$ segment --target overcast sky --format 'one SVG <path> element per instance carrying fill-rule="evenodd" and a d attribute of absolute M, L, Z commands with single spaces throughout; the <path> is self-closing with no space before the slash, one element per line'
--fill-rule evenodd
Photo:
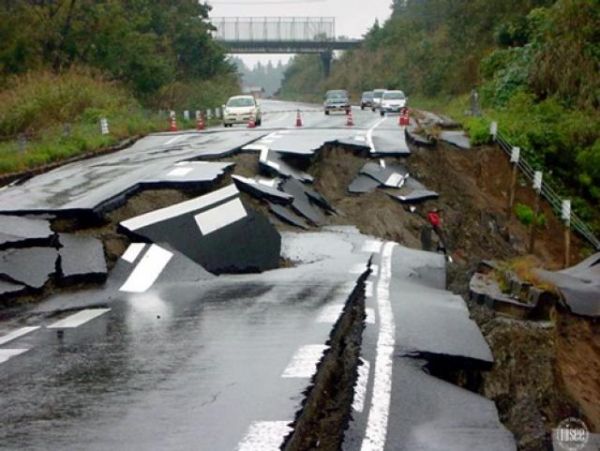
<path fill-rule="evenodd" d="M 269 17 L 290 16 L 313 17 L 336 17 L 336 34 L 356 38 L 361 37 L 372 25 L 377 18 L 381 23 L 390 17 L 392 0 L 207 0 L 213 8 L 210 16 L 217 17 L 235 17 L 239 16 L 250 17 Z M 254 65 L 258 61 L 266 62 L 270 59 L 276 61 L 280 59 L 287 60 L 290 56 L 278 55 L 245 55 L 241 57 L 250 65 Z"/>

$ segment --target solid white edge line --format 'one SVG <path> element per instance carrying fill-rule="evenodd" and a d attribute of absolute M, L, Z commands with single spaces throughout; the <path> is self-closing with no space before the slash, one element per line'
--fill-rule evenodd
<path fill-rule="evenodd" d="M 238 445 L 237 450 L 240 451 L 279 451 L 285 438 L 292 430 L 290 425 L 293 420 L 286 421 L 260 421 L 254 422 L 250 425 L 246 434 L 242 440 Z"/>
<path fill-rule="evenodd" d="M 358 376 L 355 388 L 354 389 L 354 397 L 352 407 L 354 411 L 361 412 L 364 410 L 364 404 L 367 390 L 367 386 L 370 370 L 370 366 L 369 362 L 365 360 L 361 356 L 360 360 L 363 364 L 358 366 Z"/>
<path fill-rule="evenodd" d="M 381 258 L 381 268 L 380 277 L 377 287 L 377 304 L 379 312 L 379 332 L 377 346 L 372 397 L 365 436 L 362 443 L 361 451 L 383 451 L 385 447 L 387 434 L 389 413 L 391 401 L 393 358 L 395 342 L 395 326 L 390 298 L 390 287 L 392 272 L 392 254 L 396 243 L 388 242 L 383 247 Z"/>
<path fill-rule="evenodd" d="M 190 167 L 178 167 L 173 169 L 169 172 L 167 174 L 168 177 L 184 177 L 186 176 L 194 170 L 194 168 Z"/>
<path fill-rule="evenodd" d="M 0 364 L 5 362 L 14 357 L 24 353 L 28 351 L 30 349 L 0 349 Z"/>
<path fill-rule="evenodd" d="M 180 203 L 144 214 L 125 221 L 121 222 L 121 226 L 131 231 L 134 231 L 153 224 L 159 222 L 204 208 L 216 203 L 222 201 L 239 194 L 239 193 L 234 183 L 226 187 L 194 199 Z"/>
<path fill-rule="evenodd" d="M 237 198 L 230 201 L 195 215 L 194 218 L 199 229 L 203 236 L 208 235 L 240 220 L 247 217 L 247 213 L 240 199 Z"/>
<path fill-rule="evenodd" d="M 130 263 L 134 263 L 134 262 L 145 247 L 147 245 L 144 243 L 131 243 L 125 252 L 121 257 L 124 260 Z"/>
<path fill-rule="evenodd" d="M 124 284 L 120 287 L 119 291 L 134 293 L 142 293 L 148 290 L 158 278 L 173 256 L 173 253 L 153 244 L 141 259 Z"/>
<path fill-rule="evenodd" d="M 294 355 L 283 373 L 281 377 L 286 378 L 311 378 L 316 371 L 318 362 L 320 361 L 324 353 L 329 347 L 325 345 L 316 345 L 305 345 L 299 348 Z"/>
<path fill-rule="evenodd" d="M 32 332 L 40 328 L 37 326 L 31 326 L 29 327 L 23 327 L 13 331 L 1 337 L 0 338 L 0 346 L 4 345 L 19 338 Z"/>
<path fill-rule="evenodd" d="M 365 296 L 366 298 L 370 298 L 373 297 L 374 292 L 373 287 L 373 282 L 369 281 L 366 281 L 365 284 Z"/>

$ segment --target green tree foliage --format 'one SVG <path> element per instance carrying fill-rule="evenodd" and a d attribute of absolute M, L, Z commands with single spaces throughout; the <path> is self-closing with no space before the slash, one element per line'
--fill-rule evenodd
<path fill-rule="evenodd" d="M 210 36 L 211 25 L 207 22 L 209 7 L 195 0 L 22 0 L 14 2 L 2 2 L 0 6 L 0 78 L 6 82 L 7 76 L 41 68 L 49 68 L 58 73 L 74 65 L 87 65 L 97 68 L 126 83 L 141 97 L 152 94 L 167 83 L 205 78 L 232 71 L 231 66 L 225 62 L 223 52 Z"/>

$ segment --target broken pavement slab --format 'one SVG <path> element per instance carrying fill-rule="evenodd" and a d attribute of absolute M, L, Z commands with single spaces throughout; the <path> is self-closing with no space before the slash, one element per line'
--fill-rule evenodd
<path fill-rule="evenodd" d="M 157 244 L 165 244 L 182 253 L 214 274 L 226 273 L 257 272 L 278 268 L 281 243 L 281 237 L 273 225 L 261 214 L 244 206 L 234 184 L 197 198 L 136 217 L 122 222 L 119 226 L 131 236 L 145 239 Z"/>
<path fill-rule="evenodd" d="M 304 172 L 293 167 L 283 160 L 281 156 L 275 152 L 270 151 L 266 146 L 260 149 L 259 162 L 261 168 L 272 174 L 274 172 L 276 175 L 288 178 L 291 177 L 303 182 L 311 182 L 315 180 L 311 175 Z"/>
<path fill-rule="evenodd" d="M 469 150 L 472 148 L 471 143 L 469 138 L 463 130 L 458 130 L 446 131 L 448 130 L 440 132 L 439 139 L 454 146 L 464 150 Z"/>
<path fill-rule="evenodd" d="M 358 174 L 351 183 L 348 187 L 348 192 L 355 194 L 360 194 L 369 193 L 375 191 L 381 184 L 380 182 L 366 175 Z"/>
<path fill-rule="evenodd" d="M 188 187 L 193 188 L 206 187 L 217 182 L 229 170 L 233 168 L 234 163 L 205 162 L 191 161 L 179 162 L 140 182 L 146 188 L 173 188 Z"/>
<path fill-rule="evenodd" d="M 401 188 L 404 184 L 409 174 L 405 167 L 397 164 L 391 165 L 380 164 L 369 162 L 362 167 L 359 173 L 366 175 L 378 181 L 383 186 L 391 188 Z"/>
<path fill-rule="evenodd" d="M 44 219 L 33 219 L 22 217 L 6 215 L 0 215 L 0 250 L 9 248 L 20 247 L 45 246 L 50 246 L 55 238 L 55 234 L 50 227 L 50 222 Z"/>
<path fill-rule="evenodd" d="M 25 285 L 7 281 L 0 279 L 0 300 L 7 299 L 12 297 L 17 296 L 26 292 L 27 288 Z"/>
<path fill-rule="evenodd" d="M 47 247 L 33 247 L 21 249 L 11 249 L 0 251 L 0 277 L 3 276 L 10 281 L 23 284 L 32 289 L 41 289 L 50 279 L 56 272 L 58 253 L 56 249 Z"/>
<path fill-rule="evenodd" d="M 297 213 L 303 216 L 307 219 L 314 225 L 319 226 L 323 224 L 325 220 L 324 216 L 320 209 L 312 203 L 307 192 L 307 187 L 299 181 L 293 178 L 289 178 L 282 184 L 281 188 L 287 193 L 295 197 L 291 206 Z"/>
<path fill-rule="evenodd" d="M 273 179 L 271 183 L 261 181 L 261 179 L 251 179 L 236 175 L 232 175 L 232 179 L 239 190 L 247 193 L 259 199 L 263 199 L 273 203 L 287 205 L 293 202 L 293 196 L 286 193 L 278 189 L 277 187 L 281 180 L 277 179 Z"/>
<path fill-rule="evenodd" d="M 560 292 L 564 301 L 572 312 L 579 315 L 593 317 L 600 317 L 600 253 L 596 253 L 574 266 L 561 271 L 555 272 L 539 269 L 534 272 L 543 280 L 556 286 Z"/>
<path fill-rule="evenodd" d="M 103 245 L 101 241 L 92 237 L 69 234 L 59 234 L 59 242 L 61 246 L 59 250 L 60 262 L 61 282 L 69 283 L 86 282 L 103 282 L 107 276 L 107 267 Z"/>
<path fill-rule="evenodd" d="M 300 216 L 295 213 L 288 207 L 280 205 L 269 203 L 269 210 L 277 217 L 287 223 L 306 230 L 310 228 L 307 222 Z"/>

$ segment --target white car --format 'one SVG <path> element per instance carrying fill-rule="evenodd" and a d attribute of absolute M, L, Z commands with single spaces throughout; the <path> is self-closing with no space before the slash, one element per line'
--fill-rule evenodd
<path fill-rule="evenodd" d="M 225 127 L 230 127 L 234 124 L 246 124 L 250 121 L 250 117 L 254 117 L 255 125 L 260 126 L 262 122 L 262 115 L 260 105 L 253 95 L 238 95 L 230 98 L 227 103 L 223 107 L 223 123 Z"/>
<path fill-rule="evenodd" d="M 386 89 L 374 89 L 373 92 L 372 111 L 375 112 L 381 105 L 382 97 L 383 95 L 386 91 Z"/>
<path fill-rule="evenodd" d="M 383 94 L 380 107 L 379 107 L 381 116 L 383 116 L 387 113 L 396 112 L 400 113 L 402 109 L 406 107 L 407 99 L 403 92 L 398 90 L 388 90 Z"/>

